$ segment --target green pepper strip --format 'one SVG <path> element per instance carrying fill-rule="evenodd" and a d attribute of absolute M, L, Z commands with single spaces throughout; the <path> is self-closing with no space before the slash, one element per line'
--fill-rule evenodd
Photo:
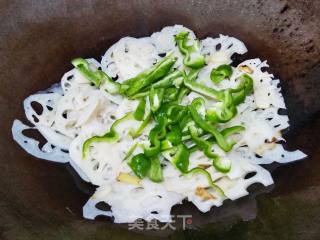
<path fill-rule="evenodd" d="M 100 87 L 104 82 L 104 87 L 107 91 L 111 93 L 111 94 L 118 93 L 120 88 L 120 84 L 113 81 L 107 74 L 100 70 L 96 70 L 94 73 L 89 67 L 89 63 L 85 59 L 79 58 L 77 58 L 72 60 L 72 62 L 73 66 L 77 69 L 91 82 L 97 87 Z"/>
<path fill-rule="evenodd" d="M 136 120 L 138 121 L 142 121 L 145 114 L 146 104 L 146 98 L 141 98 L 139 103 L 133 115 Z"/>
<path fill-rule="evenodd" d="M 173 102 L 170 103 L 169 103 L 162 109 L 160 109 L 165 111 L 165 114 L 168 118 L 170 124 L 173 124 L 180 123 L 180 122 L 184 117 L 186 115 L 188 111 L 186 107 L 181 105 L 179 105 Z"/>
<path fill-rule="evenodd" d="M 201 174 L 205 175 L 210 186 L 216 190 L 222 197 L 225 197 L 224 191 L 216 184 L 215 183 L 212 179 L 211 175 L 208 171 L 204 169 L 199 167 L 196 167 L 188 171 L 188 174 L 193 174 L 191 175 L 197 174 Z"/>
<path fill-rule="evenodd" d="M 165 139 L 161 141 L 161 151 L 164 151 L 172 148 L 173 146 L 173 144 L 169 141 L 171 140 Z"/>
<path fill-rule="evenodd" d="M 175 146 L 179 144 L 182 142 L 182 134 L 179 126 L 178 125 L 174 125 L 170 128 L 172 129 L 166 134 L 166 139 L 174 146 Z"/>
<path fill-rule="evenodd" d="M 162 106 L 158 112 L 156 116 L 157 125 L 150 131 L 149 138 L 152 147 L 145 147 L 144 154 L 149 157 L 153 156 L 159 153 L 161 149 L 168 148 L 168 146 L 175 146 L 181 143 L 182 137 L 181 131 L 179 125 L 177 124 L 179 121 L 188 110 L 183 106 L 178 105 L 174 103 L 167 103 Z M 169 129 L 166 128 L 170 125 Z"/>
<path fill-rule="evenodd" d="M 179 91 L 177 94 L 175 101 L 177 104 L 181 103 L 185 95 L 186 96 L 189 92 L 190 94 L 190 89 L 183 85 L 184 86 L 180 86 Z M 187 76 L 185 72 L 181 73 L 183 74 L 182 77 L 184 83 L 184 78 L 186 78 L 187 77 L 189 81 L 195 81 L 201 69 L 191 69 Z"/>
<path fill-rule="evenodd" d="M 220 132 L 225 138 L 233 134 L 235 134 L 245 130 L 246 129 L 242 126 L 234 126 L 224 129 Z M 214 136 L 210 136 L 206 141 L 212 144 L 217 142 Z M 189 147 L 190 152 L 193 152 L 199 149 L 200 148 L 196 145 L 190 148 Z M 232 143 L 233 145 L 236 143 Z"/>
<path fill-rule="evenodd" d="M 221 82 L 223 80 L 230 77 L 232 75 L 233 71 L 231 66 L 226 64 L 223 64 L 216 68 L 212 69 L 211 74 L 210 72 L 210 77 L 213 82 L 217 84 Z"/>
<path fill-rule="evenodd" d="M 183 117 L 179 123 L 180 128 L 184 131 L 187 130 L 184 128 L 186 128 L 188 124 L 192 121 L 192 119 L 191 115 L 189 111 L 187 111 L 187 112 Z"/>
<path fill-rule="evenodd" d="M 226 173 L 230 171 L 231 167 L 231 163 L 230 161 L 226 162 L 222 162 L 224 161 L 216 154 L 211 150 L 212 148 L 212 144 L 198 136 L 197 130 L 194 126 L 190 126 L 189 129 L 190 134 L 192 138 L 192 139 L 199 148 L 200 149 L 202 150 L 207 157 L 213 160 L 213 165 L 217 171 L 219 171 L 223 173 Z"/>
<path fill-rule="evenodd" d="M 162 116 L 158 118 L 158 120 L 157 125 L 150 131 L 149 138 L 151 145 L 150 147 L 145 147 L 144 152 L 144 153 L 147 157 L 151 157 L 156 155 L 160 152 L 161 148 L 161 142 L 160 140 L 165 138 L 167 132 L 166 130 L 167 122 L 167 118 L 164 116 Z"/>
<path fill-rule="evenodd" d="M 209 184 L 212 187 L 219 193 L 224 197 L 225 196 L 223 191 L 219 186 L 215 184 L 209 172 L 204 169 L 197 167 L 194 168 L 190 170 L 188 170 L 189 162 L 190 152 L 187 147 L 183 144 L 181 144 L 176 147 L 174 156 L 173 156 L 171 161 L 174 165 L 179 170 L 184 174 L 196 174 L 200 173 L 206 176 Z"/>
<path fill-rule="evenodd" d="M 217 143 L 220 147 L 222 149 L 226 152 L 228 152 L 232 149 L 233 145 L 227 142 L 223 135 L 214 127 L 209 123 L 203 119 L 202 118 L 198 113 L 195 106 L 204 100 L 201 98 L 197 98 L 193 100 L 193 102 L 188 107 L 189 110 L 193 119 L 197 125 L 205 131 L 210 133 L 216 138 L 217 142 Z"/>
<path fill-rule="evenodd" d="M 156 89 L 157 88 L 166 88 L 171 86 L 174 85 L 177 87 L 180 86 L 183 81 L 183 73 L 180 71 L 177 70 L 170 73 L 163 78 L 157 82 L 153 84 L 152 83 L 152 87 Z"/>
<path fill-rule="evenodd" d="M 165 103 L 166 102 L 171 102 L 176 100 L 179 93 L 179 90 L 175 87 L 170 87 L 164 90 L 163 102 Z"/>
<path fill-rule="evenodd" d="M 226 128 L 221 131 L 221 134 L 225 137 L 227 137 L 233 134 L 235 134 L 245 130 L 245 127 L 241 126 L 231 126 L 233 127 Z"/>
<path fill-rule="evenodd" d="M 213 123 L 223 123 L 227 122 L 233 118 L 237 113 L 237 109 L 235 105 L 234 104 L 232 96 L 229 90 L 225 90 L 224 93 L 224 100 L 220 109 L 207 109 L 206 112 L 206 119 Z"/>
<path fill-rule="evenodd" d="M 145 92 L 140 92 L 128 98 L 132 100 L 134 99 L 137 99 L 143 97 L 145 97 L 149 95 L 150 91 L 143 91 Z"/>
<path fill-rule="evenodd" d="M 136 131 L 132 130 L 128 133 L 134 138 L 139 137 L 147 125 L 148 125 L 152 118 L 152 116 L 151 112 L 150 112 L 143 121 Z"/>
<path fill-rule="evenodd" d="M 130 97 L 130 99 L 134 99 L 146 96 L 150 94 L 150 89 L 152 88 L 157 89 L 161 88 L 166 89 L 164 92 L 164 100 L 166 101 L 175 99 L 178 91 L 177 87 L 179 87 L 183 82 L 183 73 L 180 71 L 173 71 L 163 78 L 157 82 L 144 88 L 143 92 L 139 92 Z"/>
<path fill-rule="evenodd" d="M 224 96 L 222 95 L 224 95 L 223 91 L 217 90 L 214 89 L 202 84 L 191 80 L 186 76 L 184 78 L 184 85 L 187 87 L 191 90 L 201 94 L 210 98 L 212 98 L 218 100 L 222 100 Z"/>
<path fill-rule="evenodd" d="M 245 100 L 246 96 L 251 94 L 253 91 L 253 82 L 252 78 L 248 75 L 246 74 L 242 74 L 239 78 L 241 82 L 238 85 L 235 89 L 231 89 L 225 90 L 223 91 L 224 95 L 224 97 L 221 108 L 217 110 L 213 109 L 208 109 L 206 112 L 206 119 L 213 123 L 217 123 L 218 122 L 223 123 L 227 122 L 233 118 L 237 113 L 237 110 L 236 106 L 243 102 Z"/>
<path fill-rule="evenodd" d="M 178 94 L 177 98 L 177 102 L 178 104 L 181 103 L 185 95 L 186 96 L 190 91 L 190 90 L 184 86 L 182 86 L 179 91 Z"/>
<path fill-rule="evenodd" d="M 123 117 L 119 119 L 116 120 L 112 125 L 109 131 L 103 135 L 101 136 L 94 136 L 86 140 L 83 144 L 82 153 L 83 159 L 85 159 L 91 145 L 96 142 L 114 142 L 118 140 L 120 136 L 118 134 L 116 131 L 116 127 L 121 123 L 124 121 L 129 119 L 133 117 L 132 111 Z"/>
<path fill-rule="evenodd" d="M 163 172 L 161 166 L 160 161 L 158 157 L 154 157 L 150 159 L 151 161 L 151 166 L 149 171 L 148 174 L 149 179 L 154 182 L 162 182 L 163 180 Z"/>
<path fill-rule="evenodd" d="M 137 176 L 141 179 L 145 177 L 147 174 L 151 166 L 151 162 L 149 158 L 147 157 L 142 153 L 141 153 L 132 157 L 132 158 L 128 164 L 131 168 L 135 174 Z"/>
<path fill-rule="evenodd" d="M 183 144 L 179 144 L 176 148 L 175 154 L 174 155 L 171 160 L 174 165 L 183 173 L 188 173 L 188 169 L 189 163 L 190 152 L 187 147 Z"/>
<path fill-rule="evenodd" d="M 165 89 L 161 88 L 155 89 L 152 87 L 151 87 L 149 95 L 150 108 L 152 112 L 155 112 L 160 108 L 162 101 Z"/>
<path fill-rule="evenodd" d="M 239 77 L 240 81 L 240 82 L 238 86 L 234 89 L 229 89 L 230 93 L 234 93 L 233 97 L 233 101 L 235 105 L 239 105 L 240 103 L 244 102 L 246 96 L 252 94 L 253 92 L 253 79 L 247 74 L 243 74 Z"/>
<path fill-rule="evenodd" d="M 140 91 L 142 89 L 155 82 L 163 77 L 167 75 L 167 74 L 170 70 L 172 66 L 176 61 L 176 58 L 171 54 L 170 54 L 161 61 L 149 69 L 139 74 L 135 77 L 127 80 L 121 85 L 120 92 L 129 97 L 134 95 Z"/>
<path fill-rule="evenodd" d="M 179 90 L 175 87 L 171 87 L 164 89 L 163 101 L 165 102 L 169 102 L 173 101 L 177 99 L 179 92 L 180 94 L 180 88 Z M 135 99 L 143 97 L 150 95 L 150 90 L 146 90 L 148 91 L 140 92 L 138 93 L 129 98 L 130 99 Z M 187 89 L 188 91 L 190 90 L 188 89 Z"/>
<path fill-rule="evenodd" d="M 183 31 L 176 35 L 175 39 L 178 45 L 180 52 L 185 56 L 183 61 L 184 65 L 185 65 L 191 68 L 195 68 L 195 69 L 203 67 L 205 64 L 205 59 L 203 55 L 201 55 L 200 50 L 200 44 L 198 40 L 194 40 L 194 41 L 193 45 L 189 46 L 187 44 L 189 40 L 188 36 L 190 32 L 187 32 Z"/>
<path fill-rule="evenodd" d="M 124 158 L 124 160 L 127 160 L 130 156 L 131 158 L 131 156 L 135 150 L 138 146 L 139 144 L 136 142 L 129 150 Z"/>

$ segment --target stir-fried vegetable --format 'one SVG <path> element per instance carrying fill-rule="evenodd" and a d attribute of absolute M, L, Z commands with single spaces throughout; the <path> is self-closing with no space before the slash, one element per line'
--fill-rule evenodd
<path fill-rule="evenodd" d="M 104 86 L 107 91 L 120 94 L 131 99 L 139 99 L 139 103 L 134 112 L 128 114 L 122 118 L 115 121 L 108 132 L 101 136 L 95 136 L 85 141 L 83 145 L 83 158 L 85 158 L 90 146 L 95 142 L 110 141 L 117 141 L 120 137 L 116 130 L 119 124 L 131 118 L 142 122 L 136 130 L 131 129 L 129 132 L 133 139 L 140 136 L 148 124 L 153 120 L 155 125 L 148 134 L 149 144 L 143 145 L 136 143 L 129 149 L 125 157 L 134 174 L 140 179 L 147 177 L 152 181 L 157 182 L 163 181 L 163 174 L 161 162 L 163 157 L 170 160 L 173 165 L 184 175 L 204 174 L 208 180 L 209 185 L 223 196 L 223 192 L 214 182 L 210 174 L 207 170 L 200 167 L 189 169 L 190 154 L 194 151 L 201 150 L 207 158 L 212 160 L 211 166 L 220 172 L 225 173 L 229 172 L 231 168 L 231 162 L 225 157 L 219 156 L 213 149 L 214 143 L 226 152 L 230 151 L 236 142 L 228 140 L 229 136 L 244 131 L 244 126 L 233 126 L 221 130 L 218 124 L 228 122 L 237 115 L 237 106 L 245 101 L 245 97 L 253 93 L 253 79 L 247 74 L 243 74 L 238 77 L 239 84 L 234 88 L 220 90 L 209 87 L 197 81 L 198 75 L 205 63 L 204 57 L 201 55 L 199 41 L 189 39 L 189 32 L 180 32 L 175 38 L 180 51 L 184 56 L 184 68 L 171 70 L 177 59 L 170 53 L 158 63 L 134 77 L 125 81 L 121 84 L 114 82 L 101 70 L 94 71 L 90 70 L 88 62 L 83 59 L 75 59 L 72 63 L 87 79 L 98 87 Z M 211 70 L 210 78 L 216 85 L 225 79 L 229 79 L 233 73 L 232 67 L 225 64 Z M 193 91 L 203 96 L 193 99 L 192 104 L 181 105 L 184 97 Z M 203 97 L 215 102 L 208 107 Z M 133 179 L 128 175 L 121 178 L 124 182 Z M 134 154 L 137 148 L 143 148 L 143 153 Z"/>

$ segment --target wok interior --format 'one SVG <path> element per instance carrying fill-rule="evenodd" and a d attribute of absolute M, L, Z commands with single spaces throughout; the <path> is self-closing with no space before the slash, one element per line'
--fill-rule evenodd
<path fill-rule="evenodd" d="M 263 237 L 265 232 L 273 239 L 281 237 L 293 239 L 298 234 L 308 240 L 320 235 L 320 230 L 315 228 L 320 211 L 319 162 L 320 151 L 316 144 L 320 142 L 319 131 L 320 55 L 319 2 L 313 1 L 178 1 L 57 1 L 18 2 L 8 1 L 0 4 L 1 17 L 0 38 L 1 60 L 0 117 L 1 140 L 0 149 L 1 168 L 0 175 L 0 233 L 1 239 L 62 239 L 81 239 L 126 238 L 149 239 L 149 235 L 179 237 L 212 237 L 233 239 L 250 234 Z M 182 24 L 195 31 L 199 38 L 223 34 L 237 37 L 245 43 L 250 52 L 244 56 L 234 57 L 238 62 L 242 59 L 257 57 L 267 60 L 271 66 L 270 71 L 280 78 L 291 124 L 290 131 L 286 136 L 288 149 L 299 148 L 309 155 L 307 160 L 280 167 L 273 171 L 275 185 L 272 191 L 255 197 L 251 195 L 233 203 L 229 202 L 219 209 L 215 208 L 208 214 L 201 214 L 188 204 L 174 208 L 174 214 L 192 214 L 194 223 L 199 229 L 187 231 L 129 232 L 126 226 L 115 225 L 110 221 L 89 221 L 82 219 L 82 207 L 89 196 L 84 192 L 91 192 L 92 188 L 71 174 L 66 166 L 36 159 L 25 152 L 12 140 L 11 129 L 13 118 L 25 119 L 22 104 L 23 99 L 34 92 L 44 89 L 59 81 L 64 72 L 71 68 L 70 59 L 77 57 L 94 57 L 99 59 L 108 47 L 122 37 L 127 36 L 141 37 L 149 35 L 165 26 L 175 24 Z"/>

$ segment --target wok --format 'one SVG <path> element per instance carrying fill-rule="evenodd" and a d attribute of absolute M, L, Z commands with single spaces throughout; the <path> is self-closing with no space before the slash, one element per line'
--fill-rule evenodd
<path fill-rule="evenodd" d="M 320 99 L 320 1 L 304 0 L 237 1 L 209 0 L 190 1 L 186 0 L 172 1 L 104 1 L 100 0 L 84 1 L 79 0 L 27 1 L 2 0 L 0 4 L 0 72 L 1 76 L 0 105 L 0 239 L 7 239 L 150 239 L 165 238 L 173 239 L 320 239 L 319 221 L 320 217 L 320 146 L 320 123 L 319 119 Z M 194 30 L 199 37 L 216 36 L 220 33 L 240 38 L 248 47 L 249 53 L 242 57 L 234 56 L 236 61 L 251 57 L 267 59 L 273 73 L 280 79 L 291 125 L 289 131 L 285 136 L 287 140 L 286 149 L 294 149 L 299 148 L 309 156 L 306 160 L 279 167 L 274 165 L 272 173 L 276 184 L 270 189 L 253 186 L 250 190 L 253 194 L 234 202 L 228 202 L 222 207 L 212 209 L 210 213 L 201 214 L 188 204 L 174 208 L 174 214 L 193 214 L 191 227 L 185 230 L 179 227 L 175 230 L 157 231 L 129 231 L 127 225 L 116 225 L 109 219 L 90 221 L 82 218 L 82 207 L 92 189 L 77 178 L 68 166 L 40 160 L 28 155 L 13 140 L 11 134 L 12 121 L 16 118 L 25 119 L 22 104 L 24 98 L 59 81 L 64 72 L 71 68 L 70 60 L 76 57 L 94 57 L 99 59 L 106 49 L 120 38 L 128 35 L 138 37 L 147 36 L 165 26 L 174 24 L 182 24 Z"/>

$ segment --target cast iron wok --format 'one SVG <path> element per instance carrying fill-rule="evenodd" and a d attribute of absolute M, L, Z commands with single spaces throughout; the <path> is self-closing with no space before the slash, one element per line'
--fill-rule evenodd
<path fill-rule="evenodd" d="M 320 239 L 319 221 L 320 217 L 320 146 L 319 96 L 320 82 L 320 2 L 311 0 L 299 1 L 261 0 L 215 1 L 104 1 L 94 0 L 19 1 L 0 1 L 0 72 L 1 76 L 0 101 L 0 239 L 135 239 L 154 239 L 164 237 L 177 239 Z M 243 57 L 234 56 L 236 61 L 249 57 L 260 57 L 268 60 L 272 72 L 282 80 L 281 84 L 288 109 L 291 126 L 286 136 L 286 149 L 298 148 L 310 155 L 306 160 L 279 167 L 272 172 L 275 182 L 273 189 L 265 189 L 255 185 L 251 190 L 254 194 L 234 202 L 228 202 L 222 207 L 213 209 L 209 214 L 201 214 L 188 204 L 174 208 L 174 214 L 193 214 L 191 229 L 184 230 L 180 227 L 175 231 L 129 231 L 126 225 L 116 225 L 109 219 L 90 221 L 82 219 L 82 206 L 86 201 L 91 188 L 78 181 L 68 167 L 37 159 L 27 154 L 12 140 L 11 131 L 12 122 L 14 118 L 24 119 L 22 104 L 24 98 L 59 81 L 63 73 L 71 68 L 70 59 L 77 57 L 100 57 L 109 46 L 122 37 L 128 36 L 144 37 L 166 25 L 182 24 L 194 30 L 199 37 L 216 36 L 220 33 L 237 37 L 246 43 L 250 53 Z"/>

